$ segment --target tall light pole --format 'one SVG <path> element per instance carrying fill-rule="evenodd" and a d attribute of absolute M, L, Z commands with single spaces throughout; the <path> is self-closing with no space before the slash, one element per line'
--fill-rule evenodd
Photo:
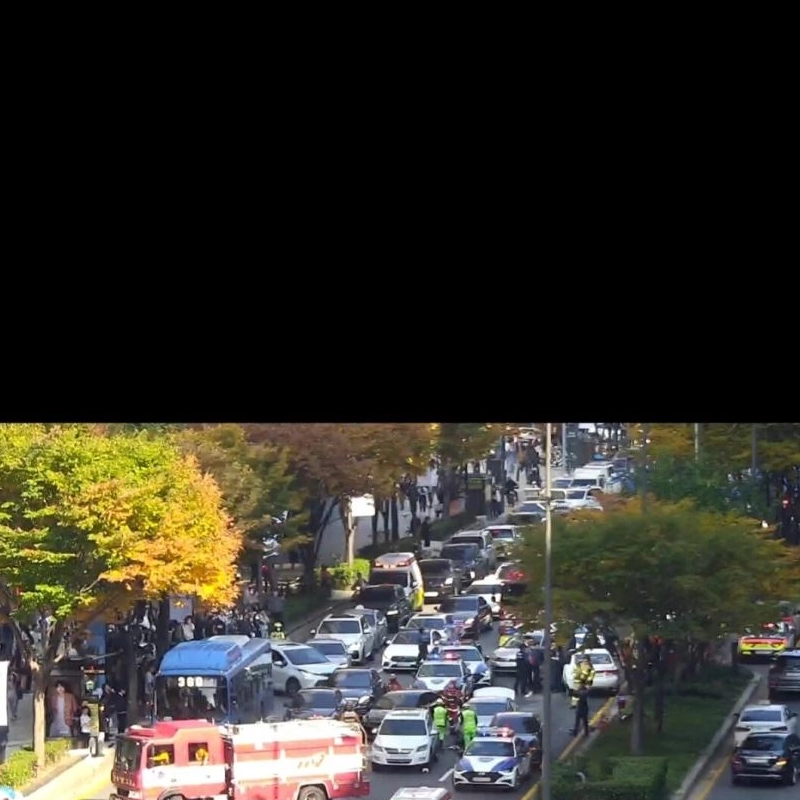
<path fill-rule="evenodd" d="M 695 462 L 699 461 L 700 445 L 700 434 L 699 423 L 694 423 L 694 448 Z"/>
<path fill-rule="evenodd" d="M 543 726 L 541 790 L 542 800 L 551 800 L 552 770 L 552 747 L 551 724 L 552 720 L 551 693 L 553 664 L 550 654 L 550 641 L 553 612 L 552 583 L 552 521 L 551 500 L 552 478 L 550 457 L 552 441 L 552 423 L 547 423 L 546 430 L 547 458 L 545 468 L 545 507 L 546 511 L 545 544 L 544 627 L 543 714 L 542 726 Z"/>
<path fill-rule="evenodd" d="M 562 423 L 561 442 L 562 440 L 562 466 L 568 475 L 570 471 L 569 466 L 567 436 L 567 423 Z M 550 423 L 547 424 L 552 427 Z"/>

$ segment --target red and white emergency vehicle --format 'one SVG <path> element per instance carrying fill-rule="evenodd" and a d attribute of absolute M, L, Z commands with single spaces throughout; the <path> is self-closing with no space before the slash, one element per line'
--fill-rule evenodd
<path fill-rule="evenodd" d="M 327 719 L 221 726 L 202 721 L 163 721 L 149 728 L 134 725 L 122 736 L 117 737 L 111 779 L 116 789 L 109 800 L 323 800 L 368 796 L 369 786 L 362 729 L 346 723 Z"/>

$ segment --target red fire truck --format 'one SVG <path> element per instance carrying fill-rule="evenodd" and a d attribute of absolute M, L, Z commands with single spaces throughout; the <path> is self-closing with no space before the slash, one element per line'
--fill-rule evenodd
<path fill-rule="evenodd" d="M 133 726 L 122 736 L 117 737 L 111 778 L 116 790 L 109 800 L 331 800 L 338 798 L 367 796 L 369 791 L 364 740 L 361 729 L 348 723 L 325 719 L 223 726 L 201 721 L 160 721 L 150 728 Z"/>

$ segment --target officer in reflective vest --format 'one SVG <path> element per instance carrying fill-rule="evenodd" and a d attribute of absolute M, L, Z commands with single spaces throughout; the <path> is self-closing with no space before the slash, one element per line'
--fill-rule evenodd
<path fill-rule="evenodd" d="M 443 702 L 441 699 L 437 699 L 433 709 L 433 718 L 435 726 L 436 726 L 440 743 L 444 743 L 446 736 L 448 724 L 447 712 Z"/>
<path fill-rule="evenodd" d="M 595 674 L 588 656 L 582 656 L 577 664 L 574 679 L 575 686 L 574 690 L 570 692 L 570 708 L 576 708 L 578 704 L 578 697 L 582 691 L 588 692 L 592 685 Z"/>
<path fill-rule="evenodd" d="M 478 725 L 478 719 L 475 711 L 470 705 L 465 705 L 462 709 L 461 715 L 462 717 L 462 728 L 464 744 L 465 749 L 476 736 Z"/>

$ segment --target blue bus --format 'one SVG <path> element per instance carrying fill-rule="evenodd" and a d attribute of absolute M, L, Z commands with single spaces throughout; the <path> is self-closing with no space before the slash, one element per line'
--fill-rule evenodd
<path fill-rule="evenodd" d="M 180 643 L 165 654 L 155 680 L 154 716 L 156 720 L 175 719 L 203 719 L 223 723 L 247 723 L 256 722 L 268 716 L 273 710 L 272 674 L 272 656 L 270 640 L 239 635 L 220 635 L 205 639 Z"/>

